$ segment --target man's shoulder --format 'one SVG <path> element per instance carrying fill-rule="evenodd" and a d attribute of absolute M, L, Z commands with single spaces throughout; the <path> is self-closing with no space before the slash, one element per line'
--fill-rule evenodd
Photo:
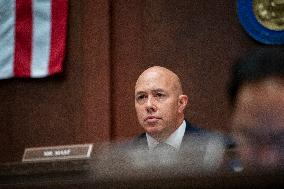
<path fill-rule="evenodd" d="M 186 121 L 186 124 L 185 135 L 194 134 L 202 134 L 208 132 L 207 129 L 202 128 L 192 124 L 190 122 Z"/>
<path fill-rule="evenodd" d="M 184 136 L 186 138 L 190 136 L 196 139 L 195 137 L 199 138 L 208 139 L 216 139 L 221 142 L 222 142 L 226 149 L 235 147 L 235 140 L 230 135 L 213 130 L 205 128 L 202 128 L 192 124 L 190 122 L 186 121 L 186 128 Z"/>
<path fill-rule="evenodd" d="M 201 136 L 210 135 L 214 133 L 208 129 L 197 126 L 194 124 L 193 124 L 186 120 L 186 127 L 184 135 L 185 137 L 190 136 Z"/>

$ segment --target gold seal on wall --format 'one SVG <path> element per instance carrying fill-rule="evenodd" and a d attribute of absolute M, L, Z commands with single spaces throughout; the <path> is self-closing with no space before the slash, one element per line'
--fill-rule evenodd
<path fill-rule="evenodd" d="M 253 11 L 258 22 L 265 27 L 272 30 L 279 31 L 284 30 L 284 0 L 253 0 Z"/>

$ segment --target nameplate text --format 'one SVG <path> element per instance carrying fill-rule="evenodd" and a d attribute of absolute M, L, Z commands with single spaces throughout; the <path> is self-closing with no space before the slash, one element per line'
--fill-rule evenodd
<path fill-rule="evenodd" d="M 89 159 L 91 155 L 93 144 L 78 144 L 74 145 L 70 145 L 56 146 L 42 147 L 26 148 L 23 157 L 22 161 L 25 162 L 49 161 L 65 160 L 76 159 Z"/>

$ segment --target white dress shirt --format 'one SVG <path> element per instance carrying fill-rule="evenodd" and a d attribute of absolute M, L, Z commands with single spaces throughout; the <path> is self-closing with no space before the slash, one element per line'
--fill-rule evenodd
<path fill-rule="evenodd" d="M 186 124 L 185 119 L 180 126 L 163 142 L 166 143 L 178 150 L 179 150 L 181 145 L 182 141 L 185 131 L 186 127 Z M 147 141 L 149 150 L 152 151 L 159 143 L 158 141 L 147 133 L 146 132 Z"/>

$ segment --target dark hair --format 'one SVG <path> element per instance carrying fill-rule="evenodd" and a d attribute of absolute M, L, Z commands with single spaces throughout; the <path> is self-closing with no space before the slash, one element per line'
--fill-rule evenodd
<path fill-rule="evenodd" d="M 280 77 L 284 78 L 284 49 L 279 47 L 278 48 L 274 47 L 264 48 L 254 50 L 245 56 L 238 59 L 236 63 L 232 66 L 231 77 L 229 81 L 227 91 L 231 105 L 234 106 L 237 95 L 241 87 L 246 84 L 251 83 L 262 81 L 270 77 Z"/>

